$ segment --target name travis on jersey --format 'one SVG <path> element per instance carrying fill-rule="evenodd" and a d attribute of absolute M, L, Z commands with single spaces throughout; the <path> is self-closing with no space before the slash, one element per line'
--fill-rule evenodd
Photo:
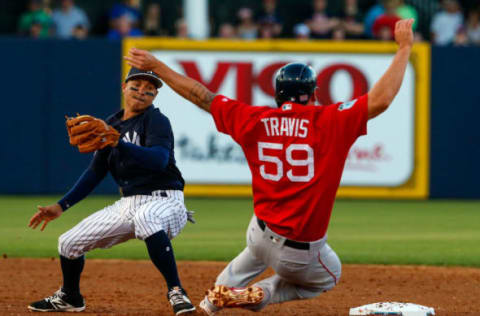
<path fill-rule="evenodd" d="M 267 136 L 288 136 L 293 137 L 306 138 L 308 134 L 308 128 L 309 120 L 305 119 L 293 118 L 284 117 L 278 118 L 279 117 L 262 118 L 260 122 L 263 122 Z"/>

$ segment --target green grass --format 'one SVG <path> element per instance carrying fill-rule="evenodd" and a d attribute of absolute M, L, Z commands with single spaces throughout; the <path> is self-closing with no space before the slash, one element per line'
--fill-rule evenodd
<path fill-rule="evenodd" d="M 480 266 L 480 201 L 361 201 L 339 200 L 336 204 L 329 230 L 329 244 L 337 251 L 343 263 L 414 264 Z M 182 233 L 173 241 L 177 260 L 231 260 L 245 245 L 245 231 L 252 213 L 252 204 L 250 199 L 199 199 L 187 198 L 187 207 L 196 211 L 197 225 L 188 224 Z M 37 204 L 44 205 L 56 201 L 56 197 L 10 196 L 0 198 L 0 254 L 6 254 L 10 257 L 50 257 L 57 256 L 57 237 L 95 210 L 99 209 L 115 201 L 116 197 L 106 197 L 96 196 L 88 198 L 48 225 L 44 232 L 33 231 L 27 227 L 28 220 L 34 212 Z M 149 258 L 142 241 L 130 241 L 107 250 L 94 250 L 88 254 L 88 258 L 110 258 L 143 259 Z"/>

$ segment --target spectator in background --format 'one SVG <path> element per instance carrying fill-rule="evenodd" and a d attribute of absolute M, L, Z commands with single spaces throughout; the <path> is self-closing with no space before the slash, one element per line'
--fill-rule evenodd
<path fill-rule="evenodd" d="M 132 25 L 132 28 L 137 29 L 140 27 L 140 22 L 142 15 L 140 10 L 141 4 L 141 0 L 124 0 L 124 2 L 115 4 L 109 12 L 109 16 L 111 23 L 115 23 L 116 20 L 127 16 L 129 20 Z"/>
<path fill-rule="evenodd" d="M 21 15 L 19 22 L 19 34 L 23 36 L 27 36 L 35 38 L 45 38 L 51 36 L 52 23 L 52 19 L 50 15 L 46 12 L 43 6 L 42 0 L 30 0 L 28 3 L 28 12 Z"/>
<path fill-rule="evenodd" d="M 416 9 L 412 6 L 405 3 L 404 0 L 397 0 L 393 1 L 387 0 L 379 0 L 379 3 L 370 8 L 365 17 L 364 22 L 365 35 L 370 38 L 375 37 L 379 37 L 374 35 L 373 28 L 375 21 L 381 16 L 385 14 L 388 9 L 387 6 L 390 8 L 395 6 L 395 10 L 394 14 L 400 18 L 403 19 L 413 18 L 414 20 L 413 30 L 415 30 L 418 25 L 418 13 Z M 389 12 L 390 16 L 393 12 Z M 387 35 L 386 31 L 383 35 Z M 420 34 L 416 34 L 417 37 Z"/>
<path fill-rule="evenodd" d="M 52 12 L 51 6 L 52 8 L 51 1 L 53 0 L 43 0 L 41 1 L 44 12 L 45 12 L 49 15 L 51 16 Z"/>
<path fill-rule="evenodd" d="M 376 40 L 383 41 L 392 41 L 393 39 L 392 34 L 391 27 L 387 25 L 382 25 L 375 29 L 374 30 L 374 36 Z"/>
<path fill-rule="evenodd" d="M 28 33 L 28 37 L 35 39 L 43 38 L 42 37 L 42 25 L 40 22 L 33 20 L 30 26 L 30 28 Z"/>
<path fill-rule="evenodd" d="M 373 38 L 373 26 L 378 17 L 385 13 L 385 9 L 382 1 L 378 1 L 380 2 L 373 6 L 367 11 L 364 21 L 364 26 L 365 30 L 364 32 L 367 37 Z"/>
<path fill-rule="evenodd" d="M 228 39 L 233 39 L 237 37 L 235 28 L 232 24 L 228 23 L 224 23 L 219 26 L 218 36 L 219 38 Z"/>
<path fill-rule="evenodd" d="M 274 38 L 279 37 L 282 32 L 282 28 L 283 22 L 278 12 L 277 0 L 262 0 L 263 7 L 262 12 L 258 20 L 260 27 L 260 37 L 265 38 Z"/>
<path fill-rule="evenodd" d="M 309 26 L 311 33 L 312 38 L 322 39 L 331 38 L 333 29 L 339 25 L 339 20 L 333 17 L 330 17 L 327 13 L 327 0 L 313 0 L 313 13 L 310 20 L 308 20 L 306 24 Z"/>
<path fill-rule="evenodd" d="M 360 39 L 364 37 L 364 32 L 363 17 L 361 12 L 358 6 L 358 0 L 345 0 L 344 7 L 340 16 L 340 24 L 334 29 L 333 33 L 332 38 L 336 40 L 347 39 Z"/>
<path fill-rule="evenodd" d="M 332 40 L 337 41 L 342 41 L 346 40 L 346 32 L 344 28 L 340 26 L 338 26 L 332 30 Z"/>
<path fill-rule="evenodd" d="M 166 32 L 161 27 L 161 6 L 157 3 L 151 3 L 147 8 L 145 16 L 144 27 L 144 34 L 150 36 L 165 36 Z"/>
<path fill-rule="evenodd" d="M 385 10 L 384 14 L 380 15 L 374 22 L 372 30 L 374 38 L 380 40 L 385 41 L 389 41 L 394 39 L 394 33 L 396 24 L 400 19 L 397 14 L 400 3 L 398 0 L 384 0 L 383 5 Z"/>
<path fill-rule="evenodd" d="M 79 24 L 73 28 L 72 34 L 72 38 L 78 40 L 82 40 L 87 38 L 88 36 L 88 30 L 86 26 L 82 24 Z"/>
<path fill-rule="evenodd" d="M 463 16 L 461 12 L 460 6 L 457 0 L 443 0 L 443 10 L 435 14 L 432 21 L 431 26 L 431 37 L 434 44 L 441 45 L 448 45 L 453 43 L 457 34 L 461 29 L 463 25 Z"/>
<path fill-rule="evenodd" d="M 186 22 L 183 18 L 179 19 L 175 22 L 175 35 L 176 37 L 181 39 L 185 39 L 189 38 L 188 28 L 188 24 Z"/>
<path fill-rule="evenodd" d="M 454 46 L 467 46 L 469 45 L 469 41 L 467 33 L 465 28 L 463 27 L 461 27 L 457 32 L 457 33 L 455 36 L 453 43 Z"/>
<path fill-rule="evenodd" d="M 466 27 L 466 34 L 470 43 L 476 45 L 480 45 L 480 7 L 469 12 Z"/>
<path fill-rule="evenodd" d="M 293 31 L 295 38 L 295 39 L 302 40 L 308 40 L 310 37 L 310 31 L 309 27 L 305 24 L 304 23 L 300 23 L 295 25 Z"/>
<path fill-rule="evenodd" d="M 279 36 L 278 21 L 273 17 L 265 17 L 259 21 L 259 37 L 262 39 L 273 39 L 278 37 Z"/>
<path fill-rule="evenodd" d="M 114 20 L 113 28 L 109 32 L 107 35 L 108 38 L 114 40 L 119 40 L 124 37 L 131 36 L 129 37 L 141 36 L 143 35 L 141 31 L 133 26 L 133 24 L 128 15 L 124 15 Z"/>
<path fill-rule="evenodd" d="M 258 25 L 254 22 L 253 17 L 253 13 L 251 9 L 246 7 L 243 7 L 238 11 L 237 15 L 240 22 L 237 26 L 236 31 L 237 35 L 242 39 L 251 40 L 256 39 L 258 35 Z"/>
<path fill-rule="evenodd" d="M 418 25 L 418 15 L 417 10 L 413 6 L 406 4 L 404 0 L 398 0 L 397 16 L 398 15 L 401 19 L 407 19 L 412 18 L 414 19 L 414 23 L 412 27 L 414 31 L 415 31 Z"/>
<path fill-rule="evenodd" d="M 87 16 L 83 10 L 75 6 L 73 0 L 61 0 L 61 7 L 53 11 L 52 17 L 54 24 L 56 32 L 56 36 L 63 39 L 68 39 L 73 37 L 73 31 L 76 26 L 81 25 L 88 30 L 89 26 L 89 21 Z"/>

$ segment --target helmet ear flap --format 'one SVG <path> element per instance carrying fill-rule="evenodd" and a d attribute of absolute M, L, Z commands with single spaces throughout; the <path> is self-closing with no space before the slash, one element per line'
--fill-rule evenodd
<path fill-rule="evenodd" d="M 284 95 L 284 91 L 282 90 L 278 90 L 280 91 L 276 91 L 275 100 L 277 104 L 277 107 L 280 107 L 283 103 L 287 101 L 287 100 Z"/>

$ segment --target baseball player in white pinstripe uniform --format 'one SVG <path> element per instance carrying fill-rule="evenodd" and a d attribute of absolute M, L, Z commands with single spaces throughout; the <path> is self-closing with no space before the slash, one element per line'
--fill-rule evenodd
<path fill-rule="evenodd" d="M 96 151 L 90 164 L 74 186 L 58 203 L 43 207 L 39 206 L 35 215 L 31 218 L 29 226 L 35 228 L 43 222 L 42 231 L 50 220 L 56 219 L 66 210 L 87 196 L 103 179 L 109 171 L 120 188 L 123 197 L 113 204 L 87 217 L 74 227 L 60 236 L 58 246 L 63 277 L 63 286 L 51 296 L 31 304 L 27 307 L 32 311 L 60 311 L 79 312 L 84 310 L 86 306 L 79 287 L 80 277 L 85 262 L 84 254 L 92 249 L 107 248 L 134 238 L 145 241 L 151 260 L 165 278 L 168 289 L 167 297 L 176 315 L 194 312 L 195 309 L 181 285 L 170 240 L 180 233 L 187 221 L 193 219 L 185 207 L 183 193 L 184 181 L 180 172 L 175 164 L 173 134 L 168 118 L 151 104 L 163 83 L 155 73 L 132 68 L 122 86 L 126 107 L 105 121 L 121 134 L 118 143 Z"/>

